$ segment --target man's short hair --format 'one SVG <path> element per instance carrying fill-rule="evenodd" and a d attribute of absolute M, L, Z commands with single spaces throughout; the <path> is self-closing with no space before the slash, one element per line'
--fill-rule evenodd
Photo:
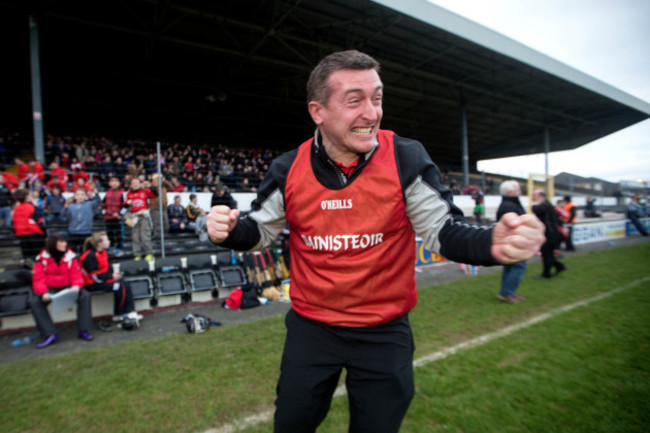
<path fill-rule="evenodd" d="M 364 53 L 354 50 L 347 50 L 333 53 L 322 59 L 319 63 L 312 71 L 307 83 L 307 102 L 315 101 L 326 106 L 333 90 L 328 85 L 328 78 L 334 72 L 340 70 L 361 70 L 374 69 L 378 74 L 380 71 L 380 65 L 374 58 Z"/>
<path fill-rule="evenodd" d="M 197 197 L 196 194 L 190 194 L 189 199 L 192 200 Z"/>
<path fill-rule="evenodd" d="M 507 181 L 503 181 L 500 185 L 500 193 L 502 196 L 506 196 L 510 193 L 518 189 L 519 187 L 519 183 L 515 180 L 505 180 Z"/>

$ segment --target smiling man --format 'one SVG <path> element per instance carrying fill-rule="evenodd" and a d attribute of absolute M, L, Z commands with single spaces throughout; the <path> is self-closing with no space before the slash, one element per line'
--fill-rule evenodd
<path fill-rule="evenodd" d="M 461 212 L 452 202 L 451 192 L 440 184 L 439 171 L 420 143 L 381 129 L 383 89 L 378 61 L 355 50 L 334 53 L 324 58 L 311 73 L 307 86 L 308 111 L 317 127 L 313 137 L 275 161 L 261 185 L 250 213 L 240 218 L 239 211 L 223 206 L 213 206 L 208 217 L 208 235 L 213 242 L 239 250 L 256 250 L 271 245 L 288 222 L 290 230 L 291 295 L 292 307 L 286 318 L 287 333 L 276 397 L 275 431 L 313 433 L 326 416 L 342 371 L 345 367 L 350 410 L 350 432 L 397 433 L 414 394 L 412 362 L 414 346 L 408 315 L 417 302 L 414 267 L 416 234 L 422 237 L 427 248 L 456 262 L 485 265 L 508 264 L 526 260 L 536 252 L 543 241 L 543 226 L 533 215 L 506 214 L 492 229 L 467 225 Z"/>

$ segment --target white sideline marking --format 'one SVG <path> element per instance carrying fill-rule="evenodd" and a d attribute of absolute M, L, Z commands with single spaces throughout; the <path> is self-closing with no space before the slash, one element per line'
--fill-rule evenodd
<path fill-rule="evenodd" d="M 503 337 L 558 315 L 589 304 L 605 299 L 618 293 L 627 290 L 650 280 L 650 276 L 635 281 L 602 294 L 558 308 L 549 312 L 535 316 L 523 322 L 514 325 L 508 326 L 492 333 L 486 334 L 473 339 L 462 342 L 456 345 L 414 360 L 413 364 L 414 368 L 420 367 L 435 361 L 440 360 L 464 350 L 472 348 L 489 342 L 495 339 Z M 204 433 L 235 433 L 251 426 L 272 420 L 274 411 L 270 410 L 258 414 L 249 416 L 240 420 L 235 420 L 232 424 L 228 424 L 218 428 L 205 431 Z M 344 396 L 347 392 L 344 385 L 341 385 L 335 390 L 334 397 Z"/>

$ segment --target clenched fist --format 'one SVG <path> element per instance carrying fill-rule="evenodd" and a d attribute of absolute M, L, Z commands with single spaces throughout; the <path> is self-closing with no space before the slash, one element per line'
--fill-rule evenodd
<path fill-rule="evenodd" d="M 227 206 L 222 205 L 218 205 L 212 207 L 207 217 L 207 226 L 209 239 L 214 243 L 220 243 L 227 239 L 229 233 L 233 230 L 237 223 L 240 213 L 239 209 L 231 209 Z"/>

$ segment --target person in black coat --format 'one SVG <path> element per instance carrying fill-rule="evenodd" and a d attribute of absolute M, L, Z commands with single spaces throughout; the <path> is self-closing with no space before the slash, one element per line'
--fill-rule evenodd
<path fill-rule="evenodd" d="M 554 254 L 554 250 L 559 238 L 559 234 L 558 227 L 559 223 L 557 213 L 554 207 L 546 198 L 546 193 L 542 190 L 535 190 L 533 193 L 533 201 L 535 204 L 532 209 L 534 214 L 545 224 L 545 232 L 546 242 L 541 246 L 541 251 L 543 262 L 543 271 L 541 275 L 534 277 L 537 279 L 547 279 L 551 278 L 551 269 L 556 268 L 556 275 L 567 269 L 565 265 L 558 261 Z"/>

